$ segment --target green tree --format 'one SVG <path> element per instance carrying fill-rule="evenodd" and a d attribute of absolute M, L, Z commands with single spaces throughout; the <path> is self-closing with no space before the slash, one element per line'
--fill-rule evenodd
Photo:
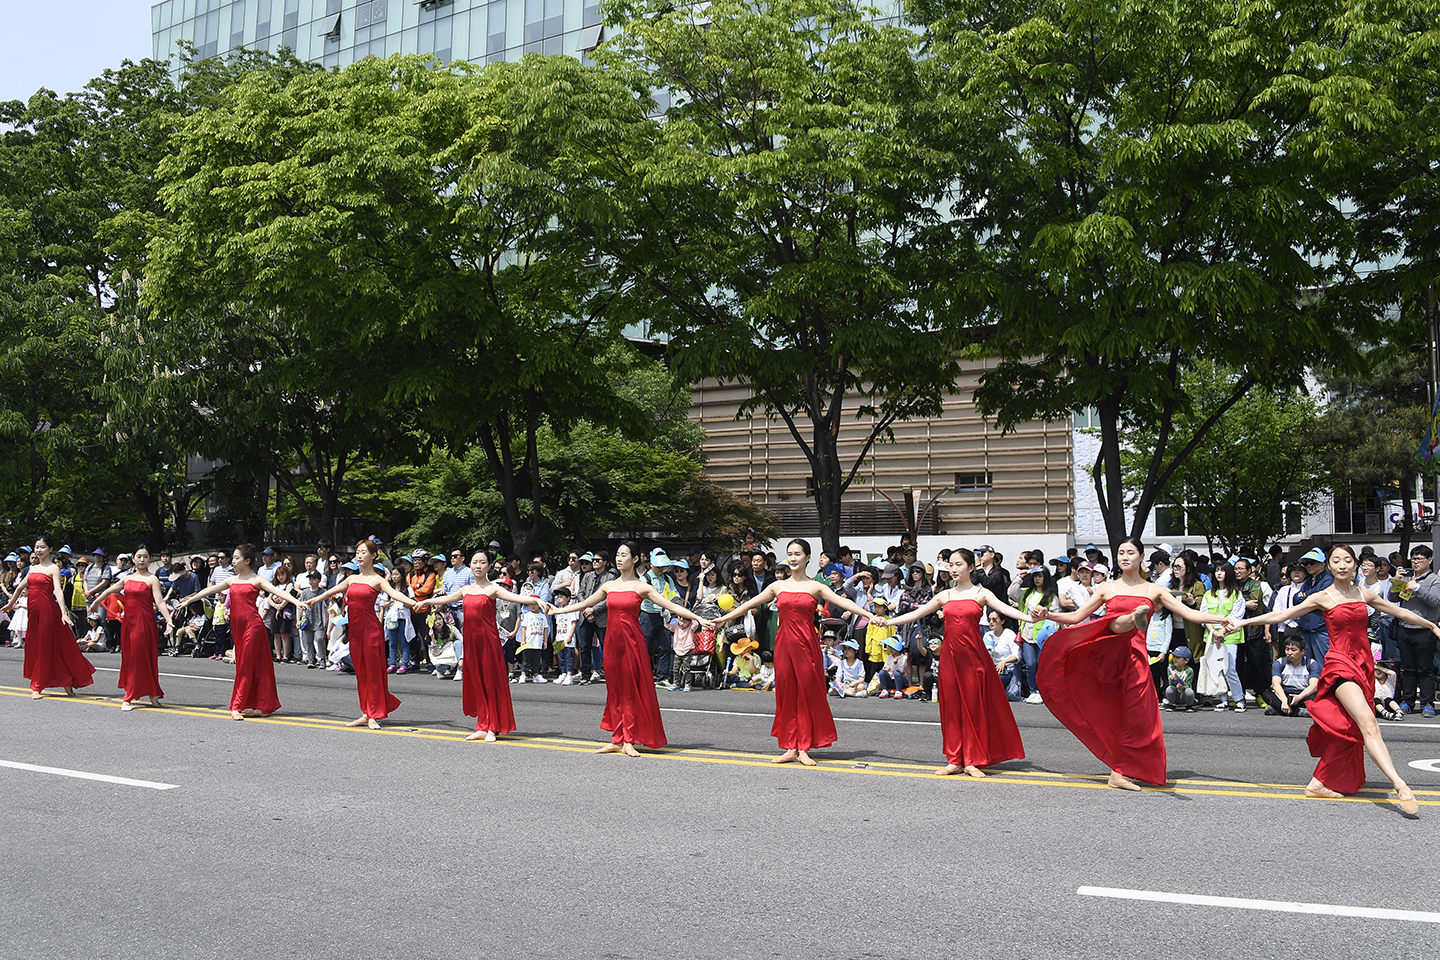
<path fill-rule="evenodd" d="M 1344 454 L 1333 459 L 1331 473 L 1336 493 L 1354 496 L 1356 491 L 1402 500 L 1403 519 L 1398 526 L 1401 554 L 1408 556 L 1410 543 L 1416 531 L 1414 493 L 1421 468 L 1415 456 L 1429 423 L 1428 369 L 1423 355 L 1406 347 L 1389 351 L 1367 376 L 1350 377 L 1327 373 L 1323 381 L 1331 397 L 1318 435 Z"/>
<path fill-rule="evenodd" d="M 740 414 L 757 412 L 782 420 L 809 462 L 824 550 L 838 551 L 842 495 L 896 421 L 937 414 L 958 373 L 957 342 L 936 320 L 929 281 L 933 268 L 923 234 L 941 218 L 934 204 L 953 174 L 952 157 L 925 144 L 930 100 L 916 65 L 920 39 L 913 31 L 874 20 L 868 11 L 832 0 L 716 1 L 703 9 L 656 0 L 624 0 L 608 7 L 612 24 L 623 30 L 594 56 L 610 72 L 621 73 L 667 108 L 636 157 L 616 153 L 612 166 L 597 160 L 599 175 L 614 182 L 631 215 L 618 229 L 595 226 L 596 244 L 615 264 L 615 290 L 627 314 L 668 344 L 668 358 L 683 379 L 745 383 L 754 393 Z M 842 451 L 841 426 L 850 412 L 863 423 L 858 452 Z"/>
<path fill-rule="evenodd" d="M 1258 551 L 1287 532 L 1286 505 L 1301 511 L 1310 509 L 1329 483 L 1326 469 L 1339 448 L 1329 441 L 1316 442 L 1320 408 L 1304 388 L 1270 389 L 1251 387 L 1210 426 L 1205 438 L 1175 471 L 1158 498 L 1184 507 L 1187 534 L 1203 536 L 1213 551 L 1217 544 L 1227 553 Z M 1244 376 L 1206 361 L 1182 375 L 1181 388 L 1189 403 L 1173 418 L 1173 442 L 1186 444 L 1203 421 L 1204 413 L 1223 404 Z M 1126 421 L 1124 459 L 1127 483 L 1139 486 L 1149 466 L 1149 450 L 1155 444 L 1157 425 Z"/>
<path fill-rule="evenodd" d="M 478 441 L 497 482 L 512 543 L 523 553 L 541 533 L 541 515 L 522 516 L 522 499 L 541 501 L 537 441 L 542 421 L 562 425 L 585 409 L 618 416 L 624 405 L 611 402 L 611 369 L 602 365 L 618 332 L 604 317 L 603 276 L 594 269 L 591 244 L 573 226 L 573 220 L 606 218 L 605 193 L 575 176 L 574 145 L 614 139 L 613 127 L 644 120 L 630 90 L 566 57 L 443 69 L 426 57 L 364 60 L 340 73 L 303 74 L 284 79 L 256 72 L 238 82 L 230 99 L 189 119 L 174 139 L 174 153 L 159 169 L 167 215 L 148 246 L 143 297 L 158 324 L 234 324 L 276 315 L 293 326 L 296 348 L 352 358 L 351 383 L 334 401 L 372 425 L 408 406 L 431 434 L 458 451 Z"/>
<path fill-rule="evenodd" d="M 976 292 L 994 324 L 973 352 L 999 361 L 982 379 L 975 402 L 1004 428 L 1093 406 L 1100 420 L 1100 453 L 1091 471 L 1112 547 L 1143 530 L 1156 501 L 1222 418 L 1255 387 L 1272 390 L 1300 385 L 1306 367 L 1324 362 L 1350 371 L 1363 365 L 1359 344 L 1381 340 L 1381 311 L 1354 293 L 1353 226 L 1336 205 L 1338 170 L 1314 132 L 1315 88 L 1337 67 L 1303 53 L 1326 39 L 1332 3 L 1267 0 L 1241 6 L 1219 2 L 1089 3 L 1072 0 L 920 0 L 908 10 L 927 30 L 930 70 L 949 119 L 944 134 L 988 145 L 955 210 L 956 286 Z M 1204 360 L 1240 371 L 1229 393 L 1198 409 L 1183 390 L 1183 373 Z M 1128 525 L 1122 473 L 1126 423 L 1155 424 Z M 1195 425 L 1180 436 L 1178 417 Z"/>

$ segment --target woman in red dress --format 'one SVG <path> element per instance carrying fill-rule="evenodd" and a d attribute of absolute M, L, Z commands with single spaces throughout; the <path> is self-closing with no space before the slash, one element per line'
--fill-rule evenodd
<path fill-rule="evenodd" d="M 639 756 L 635 744 L 643 744 L 658 751 L 667 743 L 657 699 L 647 645 L 639 624 L 638 614 L 641 601 L 648 600 L 675 614 L 703 625 L 708 623 L 687 609 L 663 597 L 654 587 L 637 576 L 634 567 L 641 554 L 638 544 L 626 540 L 616 551 L 615 562 L 621 577 L 604 584 L 586 599 L 560 609 L 543 603 L 546 614 L 555 615 L 582 611 L 604 600 L 608 619 L 603 656 L 607 700 L 600 727 L 612 733 L 612 742 L 596 751 L 600 753 L 622 753 L 632 757 Z"/>
<path fill-rule="evenodd" d="M 488 550 L 481 549 L 472 555 L 469 565 L 476 581 L 449 594 L 432 597 L 420 602 L 416 608 L 440 607 L 456 602 L 463 602 L 463 634 L 459 666 L 462 682 L 462 708 L 464 715 L 476 717 L 475 731 L 465 739 L 495 742 L 499 735 L 513 732 L 516 727 L 503 648 L 499 637 L 495 599 L 531 606 L 536 612 L 542 608 L 538 597 L 518 595 L 487 579 L 492 560 Z"/>
<path fill-rule="evenodd" d="M 744 616 L 748 611 L 775 601 L 779 614 L 774 653 L 776 711 L 771 734 L 784 751 L 773 763 L 799 762 L 807 766 L 816 765 L 808 751 L 833 744 L 838 736 L 827 698 L 826 672 L 816 629 L 817 604 L 828 603 L 863 618 L 870 615 L 864 609 L 809 577 L 810 545 L 805 539 L 794 539 L 786 547 L 790 576 L 776 581 L 754 597 L 715 620 L 716 626 Z"/>
<path fill-rule="evenodd" d="M 52 547 L 49 535 L 41 535 L 35 542 L 27 578 L 17 585 L 15 592 L 3 609 L 11 613 L 20 597 L 28 596 L 27 607 L 29 624 L 24 649 L 23 676 L 30 680 L 32 699 L 41 699 L 45 688 L 63 687 L 68 695 L 73 695 L 75 687 L 89 686 L 93 681 L 94 667 L 80 652 L 71 627 L 72 621 L 61 591 L 61 570 L 52 560 Z"/>
<path fill-rule="evenodd" d="M 177 602 L 176 606 L 182 608 L 209 595 L 229 591 L 228 604 L 236 671 L 231 703 L 231 717 L 238 721 L 254 716 L 267 717 L 280 709 L 270 637 L 257 606 L 261 593 L 294 604 L 299 610 L 308 609 L 308 603 L 277 589 L 256 574 L 259 554 L 253 544 L 245 543 L 235 548 L 232 557 L 234 576 L 209 586 Z"/>
<path fill-rule="evenodd" d="M 949 562 L 952 587 L 936 594 L 929 602 L 905 615 L 880 620 L 892 626 L 903 625 L 943 609 L 944 635 L 937 681 L 943 746 L 948 765 L 935 771 L 937 775 L 949 776 L 962 770 L 971 777 L 985 777 L 982 768 L 1010 759 L 1024 759 L 1023 743 L 1008 699 L 993 660 L 982 639 L 978 624 L 986 606 L 1016 620 L 1032 623 L 1034 619 L 994 596 L 990 590 L 974 586 L 971 577 L 975 562 L 974 554 L 965 548 L 952 551 Z"/>
<path fill-rule="evenodd" d="M 368 726 L 371 730 L 380 728 L 379 722 L 400 706 L 401 701 L 389 692 L 384 631 L 376 614 L 376 602 L 382 591 L 395 601 L 415 611 L 419 604 L 393 587 L 386 576 L 376 570 L 375 564 L 379 557 L 378 547 L 370 540 L 361 540 L 356 544 L 354 560 L 360 569 L 309 601 L 317 605 L 344 592 L 348 619 L 347 635 L 361 709 L 361 716 L 346 725 L 353 727 Z"/>
<path fill-rule="evenodd" d="M 164 694 L 160 686 L 158 665 L 159 635 L 154 615 L 158 609 L 166 623 L 165 636 L 173 634 L 173 621 L 163 599 L 158 578 L 149 572 L 150 555 L 147 547 L 141 544 L 132 555 L 134 567 L 130 575 L 116 582 L 91 600 L 88 609 L 93 612 L 104 598 L 115 592 L 121 592 L 124 600 L 124 616 L 121 622 L 121 663 L 118 685 L 123 691 L 122 711 L 133 710 L 132 700 L 147 696 L 152 705 L 159 706 Z"/>
<path fill-rule="evenodd" d="M 1306 797 L 1335 798 L 1360 791 L 1366 780 L 1363 753 L 1367 752 L 1395 788 L 1401 809 L 1407 816 L 1418 816 L 1418 802 L 1394 766 L 1375 719 L 1373 693 L 1375 688 L 1374 661 L 1367 631 L 1368 607 L 1440 634 L 1439 626 L 1354 583 L 1358 564 L 1354 551 L 1347 545 L 1332 546 L 1327 562 L 1335 583 L 1296 606 L 1227 624 L 1227 630 L 1283 622 L 1311 612 L 1322 612 L 1329 631 L 1330 648 L 1324 659 L 1316 696 L 1305 704 L 1313 723 L 1306 739 L 1312 756 L 1320 760 L 1305 791 Z"/>
<path fill-rule="evenodd" d="M 1111 769 L 1108 785 L 1119 789 L 1140 790 L 1131 778 L 1155 784 L 1166 783 L 1166 754 L 1156 689 L 1150 669 L 1146 635 L 1150 614 L 1159 603 L 1176 616 L 1196 623 L 1221 624 L 1224 619 L 1187 608 L 1166 590 L 1143 579 L 1140 568 L 1145 546 L 1136 538 L 1124 540 L 1115 553 L 1122 576 L 1099 585 L 1088 601 L 1077 610 L 1065 613 L 1036 608 L 1044 617 L 1065 624 L 1080 624 L 1103 604 L 1108 614 L 1100 619 L 1056 631 L 1043 647 L 1036 679 L 1047 708 L 1099 759 Z"/>

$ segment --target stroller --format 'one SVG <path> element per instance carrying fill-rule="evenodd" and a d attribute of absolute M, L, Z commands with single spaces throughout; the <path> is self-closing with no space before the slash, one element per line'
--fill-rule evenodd
<path fill-rule="evenodd" d="M 718 643 L 715 629 L 702 628 L 696 631 L 694 638 L 695 645 L 689 670 L 684 682 L 695 688 L 712 689 L 718 685 L 720 674 L 720 665 L 716 659 Z M 708 620 L 712 620 L 722 615 L 720 608 L 714 601 L 699 603 L 694 610 L 697 615 Z"/>

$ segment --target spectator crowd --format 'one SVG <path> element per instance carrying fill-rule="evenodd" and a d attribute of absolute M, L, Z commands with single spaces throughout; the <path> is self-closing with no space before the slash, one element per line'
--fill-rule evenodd
<path fill-rule="evenodd" d="M 912 612 L 948 586 L 948 549 L 923 563 L 912 544 L 902 543 L 866 560 L 844 547 L 833 557 L 821 554 L 814 576 L 871 614 L 864 616 L 818 604 L 815 614 L 833 696 L 930 701 L 945 638 L 939 614 L 895 629 L 872 619 Z M 1146 641 L 1161 707 L 1174 711 L 1262 709 L 1266 715 L 1304 717 L 1330 643 L 1323 616 L 1314 613 L 1276 626 L 1251 627 L 1232 633 L 1180 621 L 1160 609 L 1150 621 Z M 1320 548 L 1287 560 L 1277 545 L 1261 557 L 1210 555 L 1162 544 L 1147 558 L 1146 575 L 1193 609 L 1238 619 L 1296 605 L 1331 582 Z M 647 600 L 639 613 L 657 686 L 677 692 L 703 688 L 774 690 L 773 648 L 778 619 L 773 603 L 713 631 L 674 617 Z M 514 603 L 497 602 L 497 624 L 513 683 L 604 683 L 605 603 L 575 614 L 550 617 Z M 643 558 L 637 572 L 663 595 L 710 621 L 791 573 L 773 552 L 755 549 L 728 556 L 697 546 L 672 556 L 661 546 Z M 1111 574 L 1107 556 L 1094 543 L 1048 560 L 1041 551 L 1023 551 L 1010 568 L 989 544 L 981 544 L 972 580 L 1021 609 L 1077 610 Z M 161 550 L 155 573 L 178 626 L 164 654 L 230 660 L 229 592 L 175 610 L 173 602 L 234 575 L 226 552 L 178 555 Z M 1390 721 L 1418 712 L 1433 718 L 1439 657 L 1434 636 L 1370 609 L 1368 629 L 1376 662 L 1376 713 Z M 388 671 L 459 680 L 464 612 L 460 603 L 414 613 L 382 593 L 376 607 L 387 638 Z M 88 652 L 118 652 L 124 599 L 113 593 L 91 614 L 89 603 L 133 569 L 130 555 L 98 549 L 76 557 L 67 544 L 56 553 L 77 641 Z M 258 601 L 276 663 L 351 673 L 344 596 L 306 611 L 265 596 Z M 603 547 L 555 556 L 504 556 L 491 578 L 515 593 L 563 606 L 619 576 Z M 1440 616 L 1440 587 L 1429 546 L 1416 545 L 1407 557 L 1361 549 L 1361 585 L 1433 621 Z M 1036 678 L 1041 649 L 1057 627 L 1053 621 L 1019 624 L 991 611 L 982 634 L 1011 701 L 1043 704 Z M 385 574 L 397 591 L 416 600 L 448 594 L 474 582 L 466 549 L 397 551 L 378 544 Z M 264 547 L 259 575 L 284 592 L 309 601 L 358 568 L 349 555 L 322 539 L 313 552 L 291 553 Z M 28 568 L 30 550 L 22 547 L 5 556 L 0 574 L 0 606 L 7 602 Z M 22 601 L 8 618 L 0 613 L 0 643 L 23 646 L 26 612 Z"/>

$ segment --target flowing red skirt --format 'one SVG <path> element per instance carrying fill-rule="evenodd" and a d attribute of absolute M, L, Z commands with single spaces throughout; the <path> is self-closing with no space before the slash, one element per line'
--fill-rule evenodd
<path fill-rule="evenodd" d="M 1156 689 L 1150 672 L 1145 638 L 1137 629 L 1121 635 L 1112 632 L 1113 621 L 1146 602 L 1145 598 L 1120 595 L 1109 600 L 1107 617 L 1057 631 L 1043 646 L 1036 681 L 1046 706 L 1103 764 L 1124 776 L 1154 784 L 1166 783 L 1166 753 Z"/>
<path fill-rule="evenodd" d="M 123 589 L 125 615 L 121 623 L 121 661 L 118 687 L 124 691 L 124 701 L 130 701 L 144 697 L 164 698 L 158 671 L 159 633 L 156 621 L 152 591 L 149 585 L 139 580 L 127 580 Z"/>
<path fill-rule="evenodd" d="M 505 734 L 516 730 L 516 725 L 503 650 L 499 637 L 494 600 L 482 594 L 466 594 L 463 599 L 464 620 L 463 627 L 462 710 L 465 715 L 476 717 L 476 730 Z"/>
<path fill-rule="evenodd" d="M 236 671 L 231 703 L 232 711 L 256 710 L 262 714 L 272 714 L 281 708 L 275 679 L 272 649 L 268 633 L 256 607 L 258 589 L 249 583 L 236 583 L 229 588 L 231 629 L 234 646 Z"/>
<path fill-rule="evenodd" d="M 372 719 L 383 719 L 400 706 L 401 701 L 389 692 L 385 638 L 374 609 L 378 592 L 367 584 L 353 582 L 346 590 L 348 621 L 347 635 L 352 663 L 356 675 L 358 696 L 362 714 Z"/>
<path fill-rule="evenodd" d="M 24 649 L 23 676 L 29 680 L 32 691 L 39 692 L 47 688 L 82 687 L 92 684 L 95 668 L 80 651 L 73 633 L 65 624 L 55 598 L 53 580 L 46 574 L 31 572 L 27 581 L 27 597 L 28 625 Z"/>
<path fill-rule="evenodd" d="M 606 689 L 606 703 L 601 724 L 602 729 L 612 732 L 612 743 L 640 743 L 657 750 L 664 747 L 667 742 L 656 694 L 648 650 L 638 619 L 640 600 L 636 592 L 625 590 L 611 590 L 607 599 L 608 621 L 603 655 Z"/>
<path fill-rule="evenodd" d="M 779 616 L 774 652 L 776 712 L 771 732 L 782 749 L 804 751 L 833 744 L 838 736 L 827 698 L 826 676 L 814 623 L 816 602 L 808 593 L 784 592 L 778 595 Z"/>
<path fill-rule="evenodd" d="M 1306 740 L 1311 756 L 1319 760 L 1313 776 L 1325 786 L 1340 793 L 1351 794 L 1358 792 L 1366 782 L 1363 739 L 1358 725 L 1334 694 L 1343 682 L 1355 682 L 1373 710 L 1374 662 L 1367 633 L 1368 610 L 1363 602 L 1353 601 L 1337 605 L 1325 614 L 1331 645 L 1324 662 L 1316 696 L 1305 704 L 1313 722 Z"/>
<path fill-rule="evenodd" d="M 1021 737 L 1008 698 L 980 634 L 979 617 L 983 609 L 977 601 L 965 599 L 946 603 L 944 607 L 945 637 L 941 653 L 937 681 L 943 745 L 947 763 L 961 767 L 970 765 L 982 767 L 1025 756 Z"/>

